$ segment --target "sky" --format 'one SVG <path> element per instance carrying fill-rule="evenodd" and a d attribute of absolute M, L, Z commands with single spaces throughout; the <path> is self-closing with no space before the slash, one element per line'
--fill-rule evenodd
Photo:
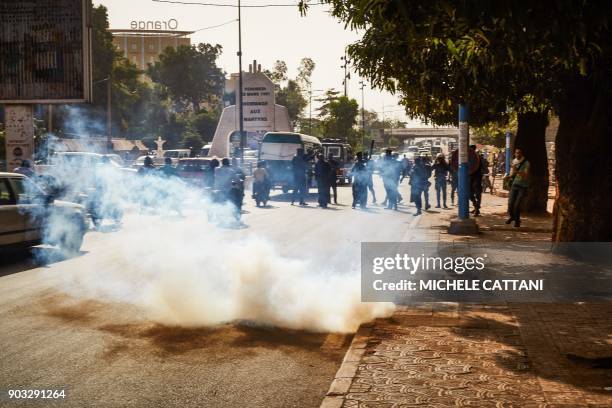
<path fill-rule="evenodd" d="M 243 0 L 242 5 L 296 4 L 296 6 L 255 8 L 242 7 L 242 33 L 243 71 L 248 71 L 248 65 L 255 59 L 265 69 L 271 69 L 276 60 L 283 60 L 287 63 L 289 77 L 296 77 L 300 60 L 304 57 L 311 57 L 317 65 L 312 76 L 313 90 L 324 90 L 332 88 L 343 92 L 342 78 L 344 73 L 341 58 L 347 45 L 360 39 L 358 33 L 344 28 L 344 24 L 331 16 L 327 5 L 312 5 L 305 17 L 300 16 L 296 0 Z M 236 7 L 221 7 L 197 5 L 162 3 L 149 0 L 96 0 L 94 5 L 103 4 L 108 8 L 111 29 L 128 29 L 131 21 L 166 21 L 173 19 L 178 21 L 177 30 L 193 31 L 200 30 L 190 36 L 192 44 L 202 42 L 222 45 L 223 51 L 218 63 L 227 73 L 238 72 L 238 26 L 236 21 L 238 12 Z M 398 98 L 388 93 L 370 89 L 366 81 L 364 93 L 364 105 L 367 110 L 377 111 L 380 117 L 385 110 L 385 118 L 407 120 L 403 109 L 397 104 Z M 352 71 L 348 86 L 348 95 L 361 103 L 360 77 Z M 183 0 L 187 2 L 205 2 L 219 4 L 237 4 L 237 0 Z M 200 29 L 227 23 L 223 26 L 201 30 Z M 410 121 L 410 126 L 419 126 L 419 122 Z M 313 91 L 313 99 L 318 94 Z"/>

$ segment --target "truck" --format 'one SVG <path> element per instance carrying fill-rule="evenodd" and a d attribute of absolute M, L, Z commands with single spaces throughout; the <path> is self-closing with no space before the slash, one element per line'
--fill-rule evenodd
<path fill-rule="evenodd" d="M 336 174 L 337 181 L 341 184 L 350 184 L 351 181 L 350 172 L 353 162 L 353 154 L 351 145 L 339 139 L 325 138 L 321 140 L 324 154 L 327 159 L 330 155 L 330 153 L 339 164 Z"/>

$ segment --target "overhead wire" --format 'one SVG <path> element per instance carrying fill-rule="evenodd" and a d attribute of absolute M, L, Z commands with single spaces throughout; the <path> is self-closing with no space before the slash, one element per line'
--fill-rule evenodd
<path fill-rule="evenodd" d="M 237 8 L 238 4 L 222 3 L 196 2 L 175 0 L 152 0 L 153 2 L 164 3 L 180 4 L 187 5 L 199 5 L 215 7 L 224 7 Z M 271 4 L 251 4 L 241 5 L 241 8 L 258 8 L 281 7 L 296 7 L 300 4 L 296 3 L 291 4 L 285 3 L 279 3 L 275 4 L 273 3 Z M 319 2 L 314 2 L 310 3 L 305 3 L 309 6 L 323 5 L 325 3 Z"/>

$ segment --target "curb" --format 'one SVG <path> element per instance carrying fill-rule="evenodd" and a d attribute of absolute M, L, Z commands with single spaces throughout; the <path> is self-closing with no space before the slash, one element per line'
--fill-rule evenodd
<path fill-rule="evenodd" d="M 358 370 L 358 366 L 365 351 L 368 339 L 371 334 L 373 327 L 373 323 L 365 323 L 360 326 L 353 339 L 345 355 L 341 365 L 334 378 L 326 395 L 321 403 L 320 408 L 341 408 L 345 400 L 346 396 Z"/>
<path fill-rule="evenodd" d="M 341 408 L 344 403 L 346 396 L 358 370 L 358 365 L 365 352 L 366 346 L 374 326 L 374 322 L 369 322 L 361 325 L 357 331 L 332 382 L 329 389 L 319 408 Z M 414 217 L 401 240 L 403 242 L 409 242 L 410 233 L 417 227 L 423 216 Z"/>

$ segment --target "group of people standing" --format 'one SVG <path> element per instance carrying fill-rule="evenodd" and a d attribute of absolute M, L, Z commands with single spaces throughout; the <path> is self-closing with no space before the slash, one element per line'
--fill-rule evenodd
<path fill-rule="evenodd" d="M 399 185 L 405 178 L 409 178 L 410 192 L 410 201 L 416 205 L 416 216 L 431 208 L 429 194 L 432 175 L 436 194 L 436 208 L 449 208 L 447 204 L 447 185 L 450 184 L 450 193 L 451 205 L 455 204 L 458 182 L 457 170 L 452 167 L 442 153 L 438 154 L 433 162 L 428 156 L 416 157 L 413 162 L 404 157 L 401 161 L 389 148 L 381 159 L 378 166 L 369 157 L 367 153 L 358 152 L 349 174 L 352 180 L 352 208 L 367 208 L 369 191 L 372 196 L 372 203 L 376 204 L 376 197 L 373 185 L 373 178 L 375 167 L 379 169 L 386 195 L 383 203 L 386 209 L 397 210 L 402 197 L 398 189 Z M 232 166 L 226 157 L 220 163 L 216 159 L 211 163 L 213 184 L 224 200 L 232 202 L 240 212 L 242 206 L 245 176 L 239 166 Z M 319 207 L 326 208 L 332 203 L 337 204 L 337 183 L 340 164 L 331 153 L 327 158 L 319 152 L 314 165 L 314 177 L 317 183 Z M 528 185 L 529 163 L 523 155 L 521 149 L 516 149 L 510 175 L 512 179 L 508 203 L 508 224 L 513 222 L 516 227 L 520 226 L 520 206 L 526 195 Z M 292 206 L 297 200 L 302 207 L 308 205 L 305 200 L 308 190 L 313 153 L 299 148 L 291 163 L 293 176 Z M 470 199 L 474 216 L 479 216 L 482 202 L 483 181 L 489 172 L 489 163 L 483 155 L 476 152 L 476 145 L 469 147 L 478 158 L 477 165 L 470 169 L 469 182 Z M 262 161 L 254 173 L 254 198 L 260 197 L 264 203 L 269 197 L 270 183 L 268 174 Z M 168 163 L 156 171 L 168 176 L 174 175 L 175 169 Z M 153 169 L 152 162 L 145 161 L 145 165 L 141 172 Z"/>

